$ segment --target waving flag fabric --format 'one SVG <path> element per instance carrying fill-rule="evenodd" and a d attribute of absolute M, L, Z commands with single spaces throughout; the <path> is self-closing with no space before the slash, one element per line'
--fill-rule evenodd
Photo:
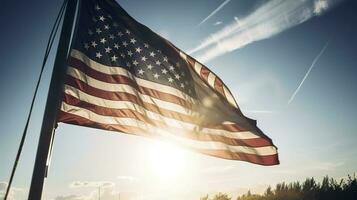
<path fill-rule="evenodd" d="M 228 89 L 218 77 L 206 67 L 177 48 L 172 44 L 132 18 L 113 0 L 87 0 L 80 3 L 78 21 L 69 58 L 64 87 L 64 95 L 58 122 L 73 124 L 137 135 L 169 141 L 193 150 L 209 155 L 227 159 L 240 160 L 263 165 L 274 165 L 279 163 L 277 149 L 269 138 L 256 126 L 256 122 L 244 116 L 241 112 L 233 96 Z"/>

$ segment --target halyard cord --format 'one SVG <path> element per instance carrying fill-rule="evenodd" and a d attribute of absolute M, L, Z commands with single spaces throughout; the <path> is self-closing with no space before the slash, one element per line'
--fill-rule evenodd
<path fill-rule="evenodd" d="M 34 104 L 37 94 L 40 82 L 42 78 L 43 72 L 50 52 L 59 27 L 60 21 L 62 20 L 64 11 L 68 0 L 64 0 L 64 1 L 57 16 L 54 24 L 51 30 L 51 31 L 47 44 L 44 57 L 41 68 L 40 72 L 36 85 L 29 112 L 27 118 L 25 126 L 23 132 L 19 147 L 13 167 L 11 173 L 9 181 L 4 198 L 4 200 L 7 200 L 10 190 L 13 179 L 22 150 L 26 137 L 30 119 L 31 119 L 31 116 Z"/>

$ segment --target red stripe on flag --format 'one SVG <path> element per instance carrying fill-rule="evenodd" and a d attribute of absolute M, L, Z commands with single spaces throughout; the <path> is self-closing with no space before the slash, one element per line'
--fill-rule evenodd
<path fill-rule="evenodd" d="M 234 153 L 229 151 L 221 150 L 203 150 L 199 149 L 195 151 L 197 151 L 201 153 L 216 157 L 232 160 L 240 160 L 250 162 L 261 165 L 268 166 L 275 165 L 279 164 L 278 154 L 263 156 L 256 155 L 254 154 L 238 153 Z"/>
<path fill-rule="evenodd" d="M 200 76 L 207 82 L 209 74 L 210 74 L 210 72 L 206 67 L 202 66 L 200 73 Z"/>
<path fill-rule="evenodd" d="M 221 80 L 216 76 L 214 84 L 215 89 L 222 95 L 225 97 L 223 86 L 223 84 Z"/>

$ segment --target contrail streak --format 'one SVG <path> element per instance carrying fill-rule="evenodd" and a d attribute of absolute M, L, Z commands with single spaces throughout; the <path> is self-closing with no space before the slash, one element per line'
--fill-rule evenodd
<path fill-rule="evenodd" d="M 228 3 L 232 0 L 225 0 L 224 2 L 211 13 L 203 20 L 198 24 L 200 25 L 202 24 L 214 15 L 220 10 Z"/>
<path fill-rule="evenodd" d="M 309 74 L 319 59 L 322 54 L 323 54 L 327 47 L 329 43 L 329 41 L 327 41 L 325 45 L 323 47 L 319 53 L 314 59 L 310 67 L 305 75 L 297 88 L 289 100 L 288 103 L 289 105 L 292 102 L 302 86 L 304 82 L 309 75 Z"/>
<path fill-rule="evenodd" d="M 196 54 L 194 57 L 204 63 L 217 57 L 244 47 L 245 46 L 255 42 L 270 38 L 282 32 L 300 24 L 316 16 L 320 16 L 344 0 L 297 0 L 293 1 L 281 0 L 272 0 L 270 1 L 266 1 L 252 12 L 244 17 L 236 18 L 232 22 L 221 29 L 204 38 L 196 47 L 188 51 L 189 54 Z M 226 0 L 223 4 L 227 2 Z"/>

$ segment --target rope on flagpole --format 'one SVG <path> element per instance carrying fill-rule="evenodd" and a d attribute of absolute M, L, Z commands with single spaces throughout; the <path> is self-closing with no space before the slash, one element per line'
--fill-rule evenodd
<path fill-rule="evenodd" d="M 50 52 L 58 30 L 61 19 L 62 21 L 64 11 L 68 0 L 64 0 L 63 4 L 62 5 L 51 30 L 51 31 L 47 44 L 40 72 L 35 89 L 30 108 L 25 125 L 19 147 L 13 166 L 8 184 L 4 198 L 4 200 L 7 200 L 9 194 L 13 179 L 23 147 L 26 137 L 29 124 L 34 104 L 42 77 L 45 66 Z"/>

